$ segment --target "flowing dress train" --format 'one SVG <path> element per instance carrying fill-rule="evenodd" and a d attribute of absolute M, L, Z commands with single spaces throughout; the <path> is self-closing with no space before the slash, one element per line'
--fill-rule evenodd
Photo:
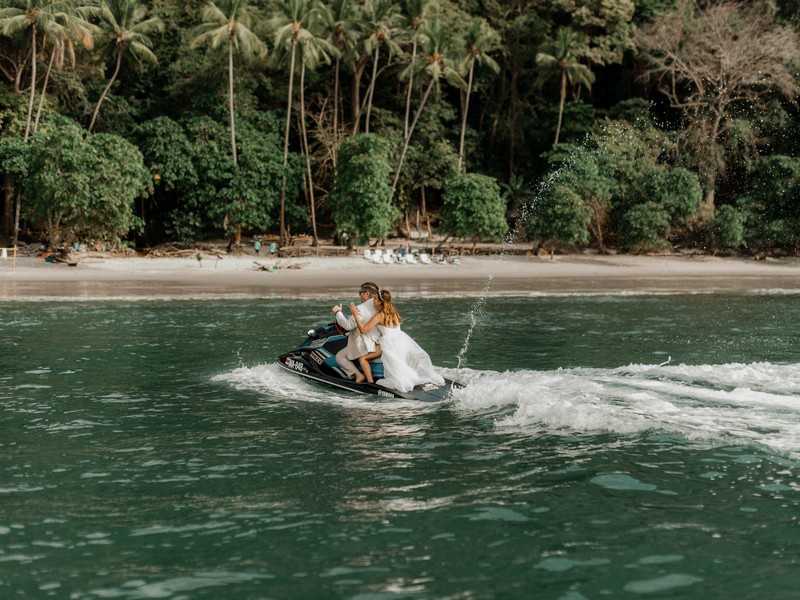
<path fill-rule="evenodd" d="M 382 351 L 381 359 L 384 366 L 384 378 L 375 382 L 379 385 L 406 392 L 421 384 L 428 383 L 444 385 L 444 378 L 435 371 L 429 356 L 413 339 L 398 327 L 393 328 L 377 325 L 381 333 L 380 343 Z"/>

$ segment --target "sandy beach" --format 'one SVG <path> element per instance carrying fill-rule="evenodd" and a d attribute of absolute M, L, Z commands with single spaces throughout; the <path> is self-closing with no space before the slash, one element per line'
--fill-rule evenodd
<path fill-rule="evenodd" d="M 272 258 L 249 255 L 166 258 L 123 258 L 89 254 L 79 257 L 76 265 L 47 262 L 39 257 L 0 258 L 0 300 L 117 298 L 326 297 L 348 294 L 363 281 L 375 281 L 384 287 L 405 295 L 492 294 L 528 294 L 658 292 L 745 292 L 775 290 L 800 291 L 800 260 L 794 258 L 755 260 L 747 257 L 590 255 L 522 256 L 460 256 L 457 263 L 407 264 L 376 264 L 359 255 L 328 257 Z"/>

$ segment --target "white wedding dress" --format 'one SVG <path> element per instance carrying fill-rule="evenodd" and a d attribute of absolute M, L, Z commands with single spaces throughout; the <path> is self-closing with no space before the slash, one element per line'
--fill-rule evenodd
<path fill-rule="evenodd" d="M 381 360 L 384 366 L 384 378 L 375 381 L 379 385 L 406 392 L 421 384 L 427 383 L 444 384 L 444 379 L 434 369 L 429 355 L 408 335 L 398 327 L 392 328 L 377 325 L 382 335 L 379 341 L 382 351 Z"/>

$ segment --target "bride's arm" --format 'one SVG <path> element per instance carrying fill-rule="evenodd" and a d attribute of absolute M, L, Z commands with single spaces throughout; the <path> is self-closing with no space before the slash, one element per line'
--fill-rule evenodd
<path fill-rule="evenodd" d="M 356 304 L 351 304 L 351 309 L 356 325 L 361 333 L 363 334 L 374 328 L 374 327 L 382 322 L 382 313 L 380 312 L 376 313 L 365 325 L 362 322 L 359 314 L 355 305 Z"/>

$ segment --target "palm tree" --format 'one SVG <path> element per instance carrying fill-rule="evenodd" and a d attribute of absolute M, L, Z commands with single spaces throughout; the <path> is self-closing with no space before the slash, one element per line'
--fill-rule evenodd
<path fill-rule="evenodd" d="M 55 16 L 67 5 L 63 2 L 55 2 L 51 0 L 11 0 L 11 5 L 0 8 L 0 35 L 12 37 L 30 32 L 30 42 L 31 74 L 30 89 L 26 114 L 26 125 L 22 143 L 27 143 L 30 137 L 34 102 L 37 84 L 37 40 L 40 33 L 49 38 L 57 37 L 56 32 L 60 30 L 61 26 Z M 21 196 L 17 192 L 14 209 L 12 242 L 16 246 L 21 212 Z M 6 174 L 6 194 L 7 210 L 10 210 L 11 186 L 11 176 Z"/>
<path fill-rule="evenodd" d="M 365 39 L 364 53 L 373 55 L 373 65 L 371 81 L 367 92 L 366 107 L 365 132 L 369 133 L 370 118 L 377 76 L 377 70 L 379 62 L 381 46 L 386 45 L 389 51 L 389 55 L 402 52 L 393 38 L 399 24 L 400 14 L 397 5 L 391 0 L 365 0 L 365 17 L 371 30 L 370 35 Z M 361 111 L 358 112 L 354 132 L 357 131 Z"/>
<path fill-rule="evenodd" d="M 423 23 L 426 16 L 433 3 L 433 0 L 405 0 L 405 10 L 408 28 L 410 32 L 412 40 L 412 44 L 411 65 L 416 61 L 418 42 L 418 32 Z M 405 114 L 404 119 L 404 138 L 408 136 L 410 109 L 413 86 L 413 72 L 410 72 L 407 90 Z"/>
<path fill-rule="evenodd" d="M 234 51 L 238 50 L 247 58 L 267 55 L 267 45 L 250 29 L 254 19 L 254 12 L 245 0 L 219 0 L 208 2 L 203 9 L 202 14 L 203 23 L 195 30 L 196 35 L 190 44 L 193 49 L 209 43 L 212 48 L 224 47 L 227 51 L 228 61 L 228 97 L 232 158 L 235 168 L 238 164 L 235 127 L 234 78 L 234 64 L 233 59 Z"/>
<path fill-rule="evenodd" d="M 583 46 L 578 34 L 568 27 L 560 27 L 557 32 L 555 40 L 536 55 L 536 63 L 545 70 L 545 76 L 554 73 L 560 74 L 561 80 L 559 113 L 554 145 L 558 144 L 568 86 L 568 84 L 585 86 L 590 90 L 595 77 L 590 68 L 579 62 L 579 53 Z"/>
<path fill-rule="evenodd" d="M 47 88 L 53 65 L 56 64 L 59 69 L 63 67 L 64 62 L 67 57 L 71 64 L 75 65 L 75 55 L 73 39 L 78 41 L 86 49 L 90 51 L 93 47 L 93 26 L 80 15 L 89 8 L 72 6 L 70 2 L 61 2 L 53 14 L 56 25 L 49 36 L 52 47 L 48 67 L 42 85 L 42 89 L 32 130 L 32 134 L 36 134 L 43 107 Z"/>
<path fill-rule="evenodd" d="M 12 37 L 29 31 L 31 48 L 31 80 L 24 137 L 24 143 L 28 141 L 30 135 L 34 101 L 37 84 L 37 41 L 40 33 L 48 37 L 53 37 L 60 26 L 55 18 L 54 13 L 58 12 L 63 3 L 50 0 L 11 0 L 12 5 L 0 9 L 0 34 L 5 36 Z"/>
<path fill-rule="evenodd" d="M 467 88 L 463 100 L 463 110 L 460 137 L 458 167 L 458 171 L 462 173 L 462 165 L 465 171 L 465 133 L 475 67 L 476 65 L 489 67 L 496 74 L 499 70 L 499 64 L 487 53 L 499 46 L 500 36 L 482 19 L 478 18 L 472 21 L 465 37 L 466 51 L 466 70 L 468 74 Z"/>
<path fill-rule="evenodd" d="M 313 31 L 311 36 L 306 36 L 299 42 L 301 51 L 300 92 L 300 122 L 303 145 L 303 151 L 306 161 L 310 216 L 312 225 L 313 246 L 319 245 L 316 226 L 314 190 L 305 113 L 305 74 L 307 69 L 314 70 L 322 63 L 330 64 L 331 56 L 338 55 L 337 49 L 323 37 L 315 35 Z"/>
<path fill-rule="evenodd" d="M 333 0 L 332 4 L 323 6 L 324 29 L 327 33 L 327 39 L 338 51 L 335 55 L 334 82 L 333 133 L 333 166 L 337 165 L 337 153 L 336 149 L 339 136 L 339 116 L 341 103 L 340 80 L 340 67 L 343 60 L 351 64 L 355 64 L 356 50 L 360 38 L 363 32 L 362 21 L 353 0 Z"/>
<path fill-rule="evenodd" d="M 209 43 L 212 49 L 223 47 L 227 50 L 228 66 L 228 99 L 232 161 L 235 170 L 238 166 L 238 158 L 236 140 L 234 90 L 234 51 L 237 50 L 247 58 L 265 56 L 267 52 L 266 44 L 250 29 L 255 19 L 255 11 L 247 4 L 247 0 L 209 0 L 202 10 L 202 22 L 195 31 L 195 36 L 190 45 L 193 49 Z M 241 246 L 242 225 L 238 220 L 234 225 L 235 233 L 232 243 L 239 250 Z"/>
<path fill-rule="evenodd" d="M 396 190 L 397 185 L 412 135 L 420 115 L 425 106 L 431 92 L 433 88 L 439 85 L 442 75 L 446 78 L 449 82 L 463 89 L 466 85 L 456 69 L 455 48 L 455 40 L 450 31 L 446 30 L 439 18 L 434 18 L 422 28 L 421 44 L 423 49 L 423 53 L 416 63 L 411 65 L 404 70 L 402 76 L 408 76 L 415 69 L 428 76 L 429 80 L 408 132 L 404 139 L 401 153 L 392 185 L 392 191 Z"/>
<path fill-rule="evenodd" d="M 286 171 L 288 164 L 288 155 L 294 75 L 296 63 L 297 48 L 299 44 L 310 38 L 316 38 L 309 28 L 323 16 L 319 3 L 315 0 L 284 0 L 278 4 L 278 11 L 269 22 L 269 27 L 274 33 L 274 45 L 278 52 L 285 51 L 289 53 L 289 80 L 285 129 L 282 185 L 281 192 L 280 219 L 280 245 L 284 245 L 288 242 L 285 222 Z"/>
<path fill-rule="evenodd" d="M 101 106 L 118 75 L 124 57 L 132 60 L 137 66 L 146 61 L 156 64 L 157 58 L 150 48 L 152 43 L 148 35 L 164 30 L 162 21 L 156 17 L 146 19 L 147 7 L 138 0 L 103 0 L 98 8 L 93 9 L 90 14 L 98 18 L 101 32 L 98 37 L 104 57 L 115 62 L 114 70 L 97 103 L 88 129 L 91 133 Z"/>

